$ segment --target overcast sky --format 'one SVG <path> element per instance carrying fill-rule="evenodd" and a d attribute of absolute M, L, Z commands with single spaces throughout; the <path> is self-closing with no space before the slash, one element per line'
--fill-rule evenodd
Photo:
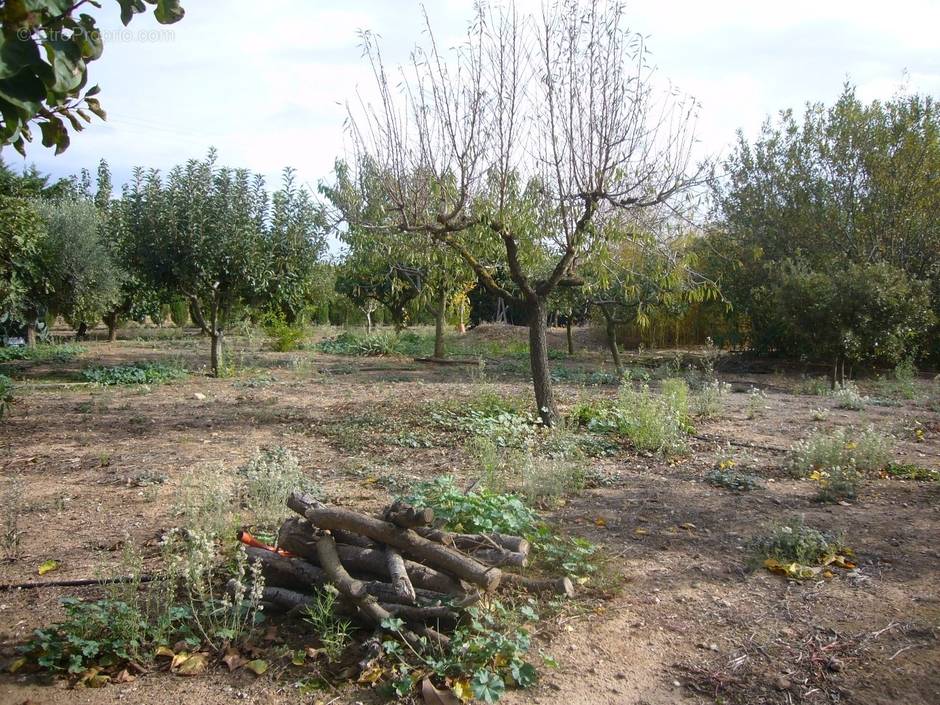
<path fill-rule="evenodd" d="M 85 167 L 93 170 L 101 156 L 110 162 L 117 184 L 124 181 L 134 165 L 166 169 L 217 146 L 222 163 L 262 172 L 274 184 L 283 166 L 294 166 L 311 187 L 330 173 L 334 158 L 344 152 L 343 103 L 372 80 L 360 55 L 357 32 L 366 28 L 381 34 L 387 61 L 401 62 L 422 33 L 420 5 L 412 0 L 183 0 L 186 18 L 165 29 L 150 17 L 134 19 L 126 36 L 106 36 L 105 55 L 91 66 L 91 81 L 102 85 L 101 101 L 110 117 L 74 137 L 68 152 L 57 157 L 37 144 L 29 149 L 29 160 L 56 176 L 67 176 Z M 738 128 L 753 136 L 766 115 L 810 101 L 833 102 L 846 78 L 857 84 L 863 99 L 891 97 L 904 82 L 909 90 L 940 95 L 940 0 L 824 0 L 772 3 L 749 0 L 637 0 L 627 3 L 631 29 L 646 35 L 660 74 L 702 103 L 698 128 L 701 154 L 726 152 Z M 471 13 L 472 0 L 445 0 L 425 3 L 438 36 L 459 37 Z M 120 30 L 116 2 L 105 2 L 100 25 L 106 30 Z M 2 157 L 13 164 L 22 161 L 9 147 Z M 539 0 L 524 0 L 520 6 L 538 8 Z"/>

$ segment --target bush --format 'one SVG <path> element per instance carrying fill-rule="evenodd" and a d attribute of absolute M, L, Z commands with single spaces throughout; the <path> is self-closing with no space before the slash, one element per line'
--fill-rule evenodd
<path fill-rule="evenodd" d="M 265 319 L 263 326 L 264 331 L 270 339 L 273 350 L 280 352 L 287 352 L 296 350 L 301 347 L 305 336 L 303 327 L 289 325 L 282 316 L 269 315 Z"/>
<path fill-rule="evenodd" d="M 419 484 L 403 501 L 419 507 L 430 507 L 435 510 L 435 514 L 451 530 L 468 533 L 495 532 L 522 535 L 533 531 L 537 523 L 537 516 L 518 496 L 511 494 L 502 494 L 483 488 L 465 494 L 456 484 L 452 477 L 442 476 L 431 482 Z"/>
<path fill-rule="evenodd" d="M 669 396 L 652 394 L 648 386 L 644 385 L 638 390 L 626 386 L 621 390 L 616 417 L 617 430 L 627 436 L 637 450 L 654 452 L 669 456 L 681 454 L 687 451 L 686 435 L 690 429 L 687 418 L 688 410 L 683 407 L 684 395 L 676 394 L 679 384 L 672 389 Z"/>
<path fill-rule="evenodd" d="M 877 381 L 876 386 L 879 396 L 895 399 L 915 400 L 918 396 L 917 381 L 917 369 L 910 359 L 899 362 L 890 378 L 881 378 Z"/>
<path fill-rule="evenodd" d="M 734 469 L 735 461 L 726 459 L 718 462 L 706 476 L 706 482 L 714 486 L 740 492 L 752 490 L 761 487 L 761 479 L 755 475 Z"/>
<path fill-rule="evenodd" d="M 810 473 L 809 478 L 817 482 L 818 486 L 816 500 L 820 502 L 837 502 L 854 499 L 857 497 L 861 476 L 853 465 L 831 467 L 826 470 L 818 470 Z"/>
<path fill-rule="evenodd" d="M 180 298 L 176 298 L 171 301 L 169 305 L 169 312 L 170 318 L 174 325 L 180 328 L 184 328 L 189 321 L 189 303 L 186 299 Z"/>
<path fill-rule="evenodd" d="M 730 385 L 717 379 L 714 379 L 703 385 L 694 396 L 693 401 L 693 409 L 695 416 L 702 418 L 709 419 L 717 417 L 722 411 L 725 396 L 729 393 L 731 389 Z"/>
<path fill-rule="evenodd" d="M 831 383 L 826 377 L 804 377 L 794 386 L 793 393 L 799 395 L 827 396 L 831 390 Z"/>
<path fill-rule="evenodd" d="M 385 356 L 399 354 L 397 348 L 398 340 L 395 336 L 385 332 L 378 332 L 364 335 L 355 333 L 351 331 L 346 331 L 337 336 L 320 342 L 317 347 L 322 352 L 337 355 L 362 356 Z"/>
<path fill-rule="evenodd" d="M 789 468 L 795 476 L 804 477 L 815 471 L 829 471 L 835 468 L 853 468 L 859 472 L 879 471 L 890 461 L 893 445 L 893 439 L 880 433 L 870 427 L 859 434 L 851 434 L 844 429 L 838 429 L 829 433 L 815 432 L 807 439 L 798 442 L 791 448 L 788 461 Z"/>
<path fill-rule="evenodd" d="M 99 385 L 106 386 L 146 384 L 161 384 L 186 378 L 188 373 L 182 366 L 156 362 L 145 362 L 111 367 L 95 367 L 84 370 L 83 375 L 86 380 Z"/>

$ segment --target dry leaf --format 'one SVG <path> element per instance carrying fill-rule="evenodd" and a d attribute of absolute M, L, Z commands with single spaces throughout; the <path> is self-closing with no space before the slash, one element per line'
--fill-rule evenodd
<path fill-rule="evenodd" d="M 122 669 L 118 674 L 114 676 L 113 681 L 115 683 L 128 683 L 136 681 L 136 676 L 132 675 L 127 669 Z"/>
<path fill-rule="evenodd" d="M 694 531 L 697 527 L 693 523 L 687 522 L 685 523 L 679 524 L 679 529 L 684 529 L 690 531 Z"/>
<path fill-rule="evenodd" d="M 241 667 L 246 663 L 246 659 L 243 658 L 236 649 L 230 647 L 226 650 L 222 660 L 228 667 L 231 672 Z"/>
<path fill-rule="evenodd" d="M 19 657 L 11 662 L 8 666 L 7 669 L 9 673 L 15 673 L 21 669 L 27 662 L 27 659 L 24 657 Z"/>
<path fill-rule="evenodd" d="M 425 705 L 459 705 L 460 700 L 449 690 L 442 690 L 437 688 L 431 683 L 430 679 L 426 677 L 422 682 L 422 695 Z"/>
<path fill-rule="evenodd" d="M 182 676 L 195 676 L 201 674 L 206 670 L 208 662 L 206 654 L 200 653 L 189 654 L 183 652 L 175 656 L 171 664 L 171 671 Z"/>
<path fill-rule="evenodd" d="M 155 657 L 165 657 L 172 658 L 176 655 L 173 650 L 166 646 L 159 646 L 155 651 Z"/>
<path fill-rule="evenodd" d="M 380 666 L 375 665 L 361 672 L 357 680 L 358 683 L 363 684 L 374 684 L 379 681 L 385 672 L 385 669 Z"/>
<path fill-rule="evenodd" d="M 454 694 L 462 703 L 468 703 L 472 701 L 473 697 L 473 692 L 470 684 L 469 679 L 464 678 L 454 681 L 451 687 Z"/>
<path fill-rule="evenodd" d="M 599 516 L 594 519 L 594 524 L 599 527 L 606 527 L 607 523 L 605 518 Z"/>

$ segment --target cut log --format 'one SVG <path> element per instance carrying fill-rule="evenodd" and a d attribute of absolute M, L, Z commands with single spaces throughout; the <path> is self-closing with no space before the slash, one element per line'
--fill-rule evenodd
<path fill-rule="evenodd" d="M 504 573 L 503 577 L 506 582 L 512 584 L 517 585 L 530 592 L 537 593 L 544 593 L 549 592 L 571 598 L 575 596 L 575 591 L 573 583 L 568 577 L 541 579 L 531 578 L 512 573 Z"/>
<path fill-rule="evenodd" d="M 320 562 L 331 583 L 344 595 L 353 601 L 362 615 L 375 626 L 379 626 L 393 615 L 378 603 L 374 597 L 366 593 L 361 581 L 352 578 L 343 566 L 336 551 L 336 545 L 332 536 L 328 533 L 319 538 L 317 545 Z M 443 645 L 449 644 L 449 638 L 428 627 L 424 627 L 419 630 L 422 635 Z M 416 634 L 408 630 L 396 631 L 413 647 L 419 647 L 421 643 Z"/>
<path fill-rule="evenodd" d="M 434 520 L 434 513 L 432 509 L 428 508 L 419 509 L 399 501 L 395 501 L 391 506 L 387 508 L 383 514 L 384 519 L 400 527 L 406 528 L 425 527 L 430 525 Z"/>
<path fill-rule="evenodd" d="M 431 540 L 469 552 L 484 548 L 501 548 L 509 552 L 518 553 L 528 556 L 530 549 L 530 544 L 525 538 L 506 534 L 494 533 L 471 534 L 450 532 L 442 529 L 422 528 L 417 528 L 416 533 Z"/>
<path fill-rule="evenodd" d="M 364 535 L 371 539 L 396 548 L 404 555 L 450 573 L 459 578 L 488 590 L 493 590 L 498 587 L 502 572 L 497 568 L 484 566 L 477 561 L 420 536 L 411 530 L 402 528 L 391 523 L 342 508 L 326 506 L 309 496 L 295 491 L 288 500 L 288 506 L 318 528 L 330 530 L 341 529 Z"/>
<path fill-rule="evenodd" d="M 302 591 L 309 591 L 314 588 L 325 585 L 329 580 L 323 569 L 310 563 L 299 557 L 285 557 L 268 550 L 251 547 L 245 547 L 250 562 L 260 561 L 267 584 L 278 587 L 284 587 Z M 365 592 L 384 602 L 400 602 L 397 590 L 389 583 L 372 580 L 354 579 L 361 585 Z M 421 589 L 415 589 L 416 599 L 421 605 L 439 605 L 454 596 L 440 592 Z"/>
<path fill-rule="evenodd" d="M 419 606 L 380 602 L 380 606 L 394 616 L 400 617 L 410 622 L 439 622 L 456 623 L 459 619 L 459 614 L 453 610 L 443 606 L 420 607 Z M 313 603 L 316 598 L 311 595 L 286 588 L 265 586 L 262 600 L 284 611 L 298 611 Z M 334 610 L 338 616 L 358 616 L 358 608 L 353 604 L 338 600 L 334 605 Z"/>
<path fill-rule="evenodd" d="M 278 535 L 278 546 L 316 565 L 318 561 L 316 549 L 316 537 L 312 534 L 314 530 L 306 520 L 299 517 L 293 517 L 286 520 L 282 525 Z M 337 552 L 344 566 L 353 574 L 362 573 L 374 575 L 380 578 L 390 578 L 385 551 L 378 548 L 368 548 L 337 543 Z M 459 595 L 464 591 L 456 580 L 445 574 L 432 568 L 409 560 L 404 560 L 406 571 L 414 587 L 435 592 Z"/>
<path fill-rule="evenodd" d="M 385 553 L 388 570 L 393 588 L 400 599 L 396 601 L 406 604 L 414 604 L 416 595 L 414 586 L 409 578 L 404 560 L 399 552 L 393 548 L 387 546 Z"/>

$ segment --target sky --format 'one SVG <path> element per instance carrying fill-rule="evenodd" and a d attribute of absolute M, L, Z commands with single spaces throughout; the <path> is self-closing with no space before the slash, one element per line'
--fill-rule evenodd
<path fill-rule="evenodd" d="M 57 157 L 37 143 L 28 148 L 28 160 L 56 177 L 74 174 L 84 167 L 93 172 L 100 158 L 108 159 L 117 185 L 125 181 L 135 165 L 167 169 L 216 147 L 224 164 L 261 172 L 274 187 L 284 166 L 292 166 L 313 190 L 321 179 L 329 179 L 334 160 L 349 148 L 344 131 L 345 103 L 373 84 L 371 74 L 360 53 L 359 30 L 378 32 L 388 64 L 406 61 L 411 48 L 422 38 L 421 4 L 408 0 L 182 0 L 187 14 L 180 23 L 163 28 L 150 16 L 138 16 L 124 32 L 115 1 L 96 11 L 105 39 L 105 54 L 90 66 L 90 82 L 102 85 L 101 102 L 110 117 L 73 136 L 71 148 Z M 800 110 L 807 101 L 834 102 L 846 80 L 854 82 L 862 99 L 889 98 L 901 88 L 940 97 L 940 0 L 756 2 L 752 0 L 634 0 L 626 4 L 630 29 L 645 35 L 659 75 L 702 104 L 697 127 L 699 156 L 726 154 L 739 128 L 749 137 L 756 135 L 765 117 L 785 108 Z M 438 38 L 457 41 L 472 13 L 472 0 L 440 0 L 424 3 Z M 22 164 L 22 159 L 8 147 L 1 156 L 11 164 Z M 518 0 L 518 7 L 538 10 L 540 0 Z"/>

